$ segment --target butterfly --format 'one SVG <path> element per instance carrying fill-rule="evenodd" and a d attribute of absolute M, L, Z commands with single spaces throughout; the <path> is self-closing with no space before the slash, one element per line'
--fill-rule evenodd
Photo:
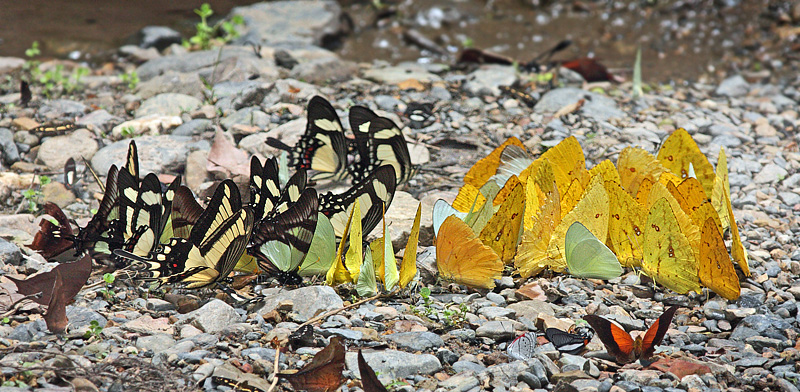
<path fill-rule="evenodd" d="M 242 392 L 265 392 L 265 390 L 249 383 L 249 381 L 245 380 L 238 381 L 233 379 L 228 378 L 219 376 L 212 376 L 212 382 L 215 384 L 225 386 L 230 388 L 235 391 Z"/>
<path fill-rule="evenodd" d="M 430 103 L 413 102 L 409 102 L 404 113 L 404 114 L 410 121 L 409 125 L 411 128 L 418 129 L 424 128 L 432 124 L 436 119 L 433 113 L 434 105 Z"/>
<path fill-rule="evenodd" d="M 578 355 L 583 351 L 594 335 L 594 331 L 587 327 L 577 327 L 575 333 L 566 332 L 556 328 L 547 328 L 545 331 L 545 336 L 556 348 L 560 352 L 574 355 Z"/>
<path fill-rule="evenodd" d="M 711 196 L 712 204 L 717 211 L 720 218 L 723 229 L 730 229 L 732 243 L 731 246 L 731 254 L 733 258 L 742 270 L 745 276 L 750 276 L 747 251 L 742 242 L 733 212 L 731 202 L 730 186 L 728 177 L 727 160 L 724 148 L 721 147 L 717 164 L 715 179 Z"/>
<path fill-rule="evenodd" d="M 71 188 L 77 180 L 76 164 L 74 159 L 71 157 L 65 162 L 64 173 L 64 183 L 67 188 Z"/>
<path fill-rule="evenodd" d="M 689 170 L 691 165 L 696 178 L 700 181 L 706 194 L 711 195 L 713 190 L 715 179 L 715 174 L 714 169 L 705 155 L 700 150 L 696 143 L 689 133 L 684 128 L 679 128 L 670 135 L 663 143 L 657 155 L 657 158 L 665 168 L 678 175 L 680 179 L 684 179 L 689 178 Z"/>
<path fill-rule="evenodd" d="M 284 212 L 299 199 L 306 186 L 307 179 L 306 170 L 297 170 L 281 190 L 279 179 L 278 161 L 275 157 L 268 158 L 262 166 L 258 158 L 254 156 L 251 160 L 250 179 L 250 205 L 254 212 L 257 223 L 272 215 Z"/>
<path fill-rule="evenodd" d="M 528 332 L 519 336 L 508 345 L 506 351 L 511 358 L 518 360 L 524 360 L 532 358 L 534 354 L 534 350 L 536 346 L 536 334 Z"/>
<path fill-rule="evenodd" d="M 504 263 L 496 253 L 489 247 L 483 244 L 471 228 L 463 221 L 455 216 L 451 215 L 444 220 L 435 239 L 437 268 L 442 278 L 472 287 L 491 289 L 495 286 L 495 279 L 500 279 L 504 268 Z"/>
<path fill-rule="evenodd" d="M 565 246 L 566 262 L 568 270 L 571 275 L 583 278 L 598 279 L 608 280 L 618 277 L 622 274 L 622 268 L 616 256 L 611 250 L 580 222 L 577 221 L 572 223 L 566 233 Z"/>
<path fill-rule="evenodd" d="M 155 174 L 149 173 L 138 185 L 135 178 L 127 171 L 121 171 L 118 175 L 119 203 L 119 216 L 117 232 L 122 234 L 121 240 L 126 250 L 138 256 L 146 256 L 152 251 L 158 243 L 172 237 L 173 233 L 171 225 L 168 226 L 172 209 L 171 205 L 175 192 L 179 186 L 181 180 L 178 176 L 169 187 L 166 193 L 162 194 L 160 182 Z"/>
<path fill-rule="evenodd" d="M 249 206 L 242 207 L 238 188 L 232 180 L 227 179 L 218 185 L 208 205 L 192 228 L 189 239 L 179 238 L 172 238 L 166 243 L 160 244 L 145 257 L 136 255 L 129 251 L 118 249 L 113 252 L 117 256 L 137 262 L 133 267 L 142 274 L 144 280 L 157 280 L 163 283 L 173 283 L 182 282 L 187 283 L 187 288 L 201 288 L 211 286 L 224 280 L 233 270 L 245 250 L 251 235 L 255 216 Z"/>
<path fill-rule="evenodd" d="M 583 318 L 588 322 L 595 331 L 605 346 L 609 354 L 615 357 L 618 363 L 628 363 L 638 359 L 648 359 L 655 353 L 655 346 L 660 344 L 664 337 L 670 325 L 678 306 L 672 306 L 663 312 L 661 316 L 652 324 L 643 337 L 640 335 L 634 340 L 630 334 L 620 327 L 608 320 L 602 317 L 594 315 L 588 315 Z"/>
<path fill-rule="evenodd" d="M 336 390 L 344 383 L 345 379 L 343 375 L 345 364 L 345 347 L 343 338 L 337 335 L 330 337 L 330 344 L 318 353 L 296 373 L 278 373 L 277 376 L 288 380 L 292 386 L 294 390 L 305 390 L 311 392 L 332 392 Z"/>
<path fill-rule="evenodd" d="M 739 279 L 734 267 L 729 256 L 721 234 L 713 218 L 709 217 L 703 225 L 701 231 L 700 256 L 698 270 L 698 275 L 701 282 L 707 287 L 724 298 L 731 300 L 737 299 L 740 295 L 740 288 Z"/>
<path fill-rule="evenodd" d="M 387 165 L 379 168 L 366 178 L 356 183 L 347 191 L 341 194 L 336 194 L 328 192 L 319 196 L 319 211 L 328 218 L 333 226 L 335 235 L 340 238 L 344 232 L 350 211 L 356 199 L 360 201 L 361 208 L 364 213 L 362 219 L 362 226 L 365 234 L 369 234 L 377 225 L 380 220 L 384 210 L 390 206 L 394 194 L 396 183 L 395 171 L 393 166 Z"/>
<path fill-rule="evenodd" d="M 405 183 L 414 175 L 418 168 L 412 167 L 408 146 L 401 130 L 393 121 L 385 117 L 378 116 L 375 112 L 363 106 L 352 106 L 349 113 L 349 122 L 355 137 L 354 143 L 360 159 L 348 168 L 355 182 L 361 180 L 373 172 L 376 168 L 386 165 L 394 166 L 396 177 L 396 186 Z"/>
<path fill-rule="evenodd" d="M 47 124 L 36 127 L 29 130 L 29 132 L 34 134 L 38 134 L 43 137 L 63 135 L 77 128 L 76 124 L 69 122 L 57 124 Z"/>
<path fill-rule="evenodd" d="M 325 179 L 330 179 L 338 181 L 343 180 L 348 175 L 347 164 L 347 153 L 348 147 L 341 122 L 335 110 L 327 100 L 319 96 L 314 96 L 308 103 L 307 127 L 305 133 L 294 147 L 290 147 L 279 140 L 274 138 L 267 138 L 266 142 L 269 146 L 290 152 L 290 165 L 299 170 L 313 170 L 317 172 L 310 179 L 315 181 Z"/>
<path fill-rule="evenodd" d="M 275 215 L 270 215 L 256 224 L 248 246 L 248 253 L 256 258 L 260 269 L 270 275 L 277 277 L 282 284 L 299 284 L 302 280 L 298 273 L 301 263 L 308 252 L 316 229 L 318 214 L 318 199 L 316 191 L 312 188 L 305 189 L 298 199 L 285 211 Z"/>
<path fill-rule="evenodd" d="M 657 158 L 647 151 L 641 148 L 633 147 L 626 147 L 620 153 L 616 164 L 620 177 L 620 184 L 632 197 L 636 197 L 643 182 L 648 179 L 651 183 L 657 181 L 661 174 L 667 170 Z"/>

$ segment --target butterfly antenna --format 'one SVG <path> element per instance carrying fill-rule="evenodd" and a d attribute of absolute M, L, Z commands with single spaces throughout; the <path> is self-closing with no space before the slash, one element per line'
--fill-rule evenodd
<path fill-rule="evenodd" d="M 82 159 L 86 167 L 91 173 L 96 182 L 99 186 L 101 190 L 101 192 L 105 193 L 105 187 L 104 185 L 97 174 L 88 161 L 85 157 L 81 156 Z"/>

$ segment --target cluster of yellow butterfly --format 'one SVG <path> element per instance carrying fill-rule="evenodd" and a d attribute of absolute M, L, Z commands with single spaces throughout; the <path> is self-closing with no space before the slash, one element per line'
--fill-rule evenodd
<path fill-rule="evenodd" d="M 377 282 L 380 281 L 385 291 L 390 292 L 396 288 L 405 289 L 408 285 L 417 276 L 416 259 L 421 217 L 421 203 L 418 208 L 399 269 L 396 260 L 391 238 L 388 232 L 384 214 L 383 229 L 383 236 L 372 241 L 367 247 L 363 247 L 363 237 L 360 201 L 356 200 L 351 211 L 335 257 L 326 274 L 326 284 L 332 286 L 347 283 L 354 283 L 358 294 L 363 297 L 370 297 L 376 295 L 379 291 Z M 345 254 L 345 242 L 349 245 Z"/>
<path fill-rule="evenodd" d="M 616 166 L 606 159 L 587 171 L 583 152 L 577 140 L 571 136 L 533 160 L 518 139 L 511 138 L 473 166 L 465 176 L 464 183 L 451 207 L 441 200 L 434 209 L 434 231 L 436 235 L 437 265 L 442 276 L 473 287 L 491 288 L 501 275 L 505 265 L 513 262 L 516 272 L 525 278 L 537 274 L 546 268 L 562 272 L 575 263 L 569 260 L 575 246 L 570 244 L 579 235 L 594 237 L 607 245 L 618 259 L 606 268 L 621 271 L 620 265 L 640 269 L 657 282 L 679 293 L 700 292 L 704 285 L 728 300 L 739 297 L 739 279 L 723 239 L 724 232 L 729 229 L 732 239 L 731 254 L 745 276 L 750 276 L 746 250 L 741 241 L 732 211 L 725 151 L 721 149 L 715 170 L 688 132 L 681 128 L 667 138 L 656 156 L 640 148 L 628 147 L 621 151 Z M 572 226 L 582 226 L 584 234 L 567 234 Z"/>

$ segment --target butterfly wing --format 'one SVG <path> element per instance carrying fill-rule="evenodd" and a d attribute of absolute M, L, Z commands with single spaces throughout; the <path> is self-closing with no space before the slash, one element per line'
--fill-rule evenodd
<path fill-rule="evenodd" d="M 485 288 L 491 289 L 495 286 L 494 279 L 500 279 L 505 264 L 496 253 L 489 247 L 484 245 L 468 225 L 455 216 L 449 216 L 443 222 L 436 240 L 436 255 L 438 271 L 443 278 L 472 287 Z"/>
<path fill-rule="evenodd" d="M 642 352 L 638 354 L 641 359 L 646 359 L 652 356 L 655 350 L 655 346 L 660 344 L 664 337 L 670 325 L 678 306 L 672 306 L 665 311 L 650 327 L 647 331 L 642 341 L 641 348 Z"/>
<path fill-rule="evenodd" d="M 566 252 L 566 261 L 569 271 L 572 275 L 584 278 L 601 279 L 607 280 L 619 277 L 622 273 L 622 268 L 616 256 L 609 248 L 596 237 L 582 224 L 576 221 L 569 228 L 566 235 L 565 246 Z"/>
<path fill-rule="evenodd" d="M 666 198 L 661 197 L 652 204 L 645 229 L 643 246 L 644 250 L 643 269 L 645 273 L 652 277 L 659 283 L 676 292 L 684 294 L 690 291 L 700 291 L 696 260 L 689 239 L 682 233 L 672 208 Z"/>
<path fill-rule="evenodd" d="M 530 358 L 533 356 L 536 345 L 536 339 L 535 334 L 528 332 L 521 335 L 509 344 L 506 351 L 509 356 L 517 360 L 525 360 Z"/>
<path fill-rule="evenodd" d="M 583 335 L 570 333 L 554 328 L 547 328 L 545 332 L 546 337 L 556 348 L 559 352 L 576 355 L 580 354 L 591 339 Z"/>
<path fill-rule="evenodd" d="M 347 191 L 341 194 L 327 193 L 319 196 L 320 211 L 330 219 L 337 237 L 341 237 L 347 223 L 354 201 L 358 199 L 363 212 L 362 219 L 362 226 L 365 235 L 370 233 L 379 223 L 384 210 L 389 208 L 395 189 L 395 172 L 393 166 L 382 166 L 362 181 L 355 184 Z"/>
<path fill-rule="evenodd" d="M 623 363 L 632 362 L 634 353 L 634 341 L 628 332 L 606 319 L 602 317 L 594 315 L 588 315 L 583 317 L 595 331 L 609 353 L 616 358 L 618 362 Z"/>
<path fill-rule="evenodd" d="M 251 159 L 250 174 L 250 205 L 254 212 L 257 221 L 263 219 L 277 204 L 280 197 L 280 189 L 278 175 L 278 165 L 277 160 L 273 157 L 266 160 L 262 166 L 258 158 L 254 155 Z"/>
<path fill-rule="evenodd" d="M 197 202 L 190 189 L 184 186 L 180 186 L 175 192 L 174 198 L 172 204 L 172 211 L 171 218 L 172 220 L 173 234 L 176 237 L 188 239 L 194 225 L 202 214 L 204 210 L 202 206 Z"/>
<path fill-rule="evenodd" d="M 35 235 L 31 244 L 27 245 L 30 249 L 38 251 L 44 258 L 48 260 L 61 254 L 73 247 L 75 243 L 72 228 L 68 219 L 60 207 L 53 203 L 49 202 L 44 205 L 44 212 L 56 220 L 57 224 L 52 223 L 49 219 L 42 219 L 39 224 L 40 228 Z"/>
<path fill-rule="evenodd" d="M 379 116 L 368 108 L 361 106 L 355 106 L 350 109 L 349 118 L 352 129 L 355 135 L 355 144 L 360 157 L 359 162 L 350 170 L 353 178 L 357 181 L 363 178 L 380 166 L 389 165 L 394 166 L 396 177 L 396 183 L 399 185 L 407 182 L 414 173 L 406 140 L 400 128 L 390 119 Z"/>

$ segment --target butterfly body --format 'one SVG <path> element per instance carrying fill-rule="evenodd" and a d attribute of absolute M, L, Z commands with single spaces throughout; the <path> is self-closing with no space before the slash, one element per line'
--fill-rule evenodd
<path fill-rule="evenodd" d="M 567 332 L 554 328 L 547 328 L 545 332 L 546 337 L 556 348 L 559 352 L 570 354 L 577 355 L 584 351 L 585 348 L 594 335 L 594 331 L 585 327 L 584 328 L 580 328 L 574 333 Z"/>
<path fill-rule="evenodd" d="M 630 363 L 637 359 L 649 359 L 655 353 L 655 346 L 660 344 L 669 328 L 672 319 L 678 307 L 674 305 L 666 310 L 662 314 L 650 327 L 644 335 L 639 335 L 634 339 L 630 334 L 620 327 L 608 320 L 602 317 L 594 315 L 589 315 L 583 317 L 592 327 L 605 346 L 609 354 L 615 357 L 618 363 Z"/>

